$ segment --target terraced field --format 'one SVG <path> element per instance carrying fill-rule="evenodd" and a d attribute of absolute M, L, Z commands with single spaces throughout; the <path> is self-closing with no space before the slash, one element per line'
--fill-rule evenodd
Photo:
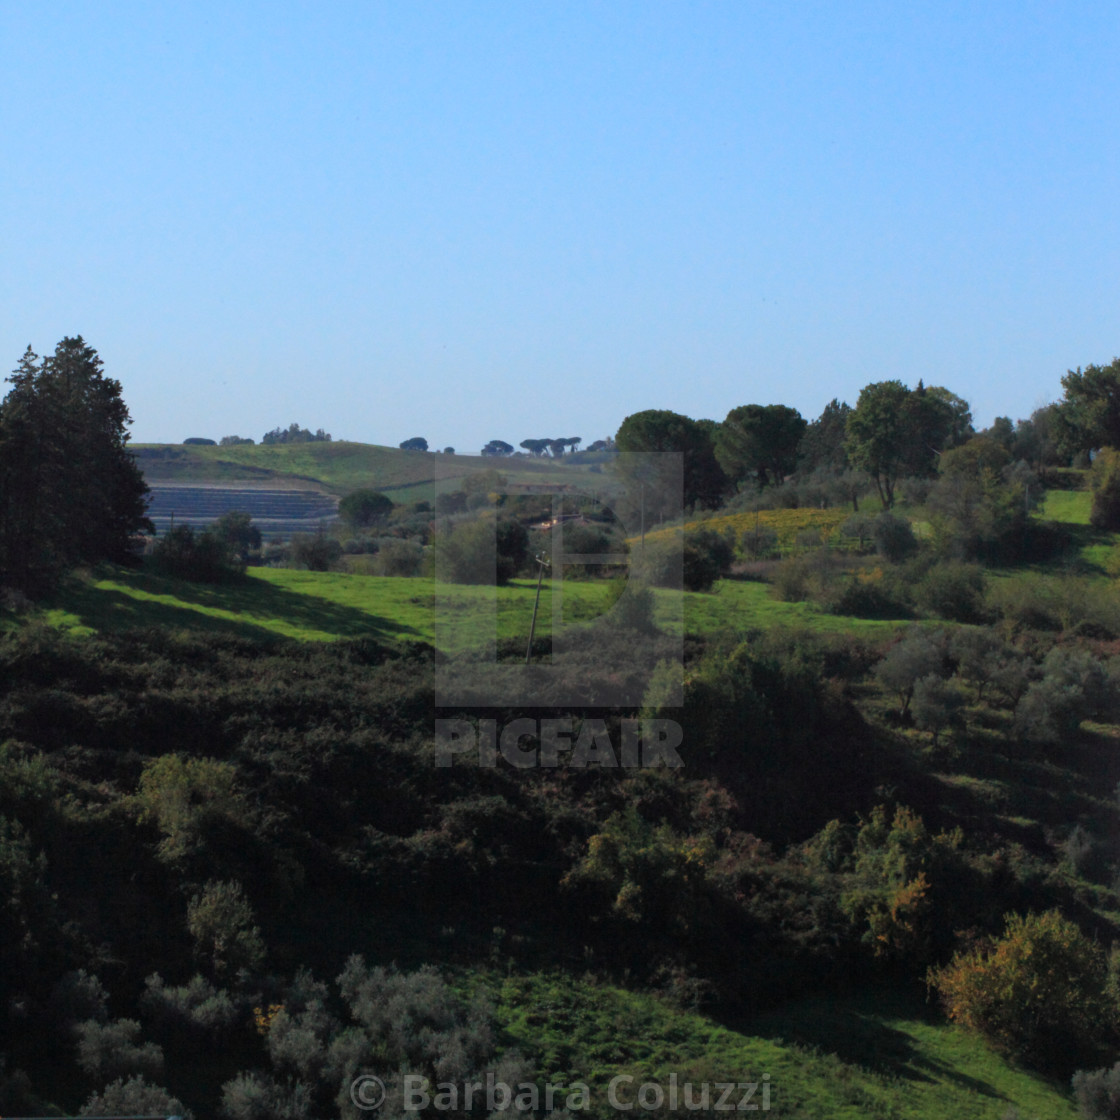
<path fill-rule="evenodd" d="M 237 485 L 248 483 L 279 487 L 288 484 L 312 485 L 339 496 L 357 488 L 368 487 L 387 493 L 396 503 L 433 499 L 437 476 L 444 487 L 455 488 L 461 478 L 483 470 L 497 469 L 513 483 L 578 482 L 580 476 L 600 482 L 601 478 L 589 474 L 594 463 L 521 457 L 493 459 L 475 455 L 454 455 L 403 451 L 399 449 L 352 442 L 335 441 L 285 445 L 190 446 L 176 445 L 135 445 L 131 449 L 149 485 L 157 483 L 187 485 L 206 483 Z"/>
<path fill-rule="evenodd" d="M 319 489 L 267 488 L 256 486 L 226 486 L 215 484 L 190 486 L 159 483 L 150 483 L 152 491 L 148 514 L 160 535 L 174 524 L 188 524 L 202 529 L 225 513 L 235 511 L 248 513 L 265 538 L 289 537 L 292 533 L 315 531 L 320 523 L 333 521 L 337 516 L 337 498 Z"/>

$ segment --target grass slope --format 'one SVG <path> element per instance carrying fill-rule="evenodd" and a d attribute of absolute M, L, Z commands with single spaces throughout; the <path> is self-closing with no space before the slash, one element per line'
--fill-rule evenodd
<path fill-rule="evenodd" d="M 667 1091 L 671 1072 L 679 1083 L 755 1082 L 761 1085 L 752 1101 L 761 1105 L 763 1077 L 769 1074 L 771 1112 L 788 1120 L 864 1120 L 870 1116 L 887 1120 L 1000 1120 L 1014 1107 L 1024 1119 L 1071 1120 L 1077 1115 L 1065 1087 L 1015 1068 L 970 1035 L 946 1023 L 916 995 L 891 991 L 864 992 L 848 998 L 797 1002 L 743 1024 L 722 1025 L 702 1015 L 681 1010 L 653 996 L 592 984 L 566 976 L 535 975 L 499 980 L 489 989 L 509 1043 L 532 1059 L 542 1080 L 566 1086 L 579 1079 L 590 1087 L 591 1116 L 610 1117 L 607 1093 L 609 1079 L 623 1073 L 635 1079 L 622 1087 L 622 1099 L 631 1101 L 642 1082 L 655 1081 Z"/>
<path fill-rule="evenodd" d="M 408 640 L 435 642 L 435 583 L 427 578 L 380 577 L 261 568 L 250 569 L 247 581 L 226 586 L 195 584 L 122 568 L 111 568 L 72 582 L 42 612 L 47 623 L 78 634 L 152 626 L 188 627 L 260 637 L 270 635 L 308 640 L 372 637 L 387 641 Z M 779 626 L 833 633 L 848 632 L 887 636 L 903 623 L 831 616 L 807 603 L 783 603 L 770 598 L 765 584 L 722 580 L 711 593 L 685 593 L 684 624 L 687 632 L 710 633 L 730 629 L 742 632 Z M 441 585 L 441 612 L 455 604 L 455 629 L 477 625 L 494 596 L 498 638 L 527 635 L 536 591 L 534 581 L 520 580 L 500 589 Z M 605 581 L 568 581 L 564 583 L 565 617 L 577 622 L 594 618 L 609 608 L 617 591 Z M 547 636 L 551 626 L 551 587 L 544 582 L 536 633 Z M 668 615 L 668 592 L 656 592 L 662 617 Z M 15 625 L 15 620 L 0 613 L 0 627 Z"/>

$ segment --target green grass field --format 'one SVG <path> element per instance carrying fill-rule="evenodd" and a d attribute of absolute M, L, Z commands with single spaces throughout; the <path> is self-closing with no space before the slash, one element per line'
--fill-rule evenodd
<path fill-rule="evenodd" d="M 1093 495 L 1085 491 L 1050 490 L 1046 492 L 1044 500 L 1038 514 L 1042 519 L 1077 525 L 1088 525 Z"/>
<path fill-rule="evenodd" d="M 159 625 L 308 640 L 370 637 L 392 642 L 407 640 L 435 642 L 436 585 L 431 579 L 367 576 L 260 568 L 250 569 L 247 580 L 224 587 L 191 583 L 115 567 L 72 582 L 41 612 L 47 623 L 77 634 Z M 686 632 L 705 633 L 786 627 L 836 633 L 889 634 L 903 622 L 871 621 L 830 615 L 806 603 L 784 603 L 770 598 L 765 583 L 720 581 L 711 593 L 684 593 L 684 621 Z M 496 609 L 498 638 L 528 635 L 536 583 L 521 579 L 499 589 L 440 584 L 441 619 L 453 618 L 453 630 L 469 629 L 483 619 L 487 610 Z M 599 616 L 609 607 L 618 591 L 609 582 L 566 580 L 564 586 L 565 618 L 580 623 Z M 546 636 L 551 630 L 551 586 L 544 582 L 536 634 Z M 663 622 L 671 616 L 670 592 L 657 591 L 657 615 Z"/>
<path fill-rule="evenodd" d="M 635 1078 L 623 1086 L 623 1099 L 632 1099 L 638 1085 L 650 1080 L 668 1088 L 670 1072 L 679 1082 L 754 1082 L 761 1085 L 753 1102 L 761 1104 L 763 1077 L 769 1075 L 770 1111 L 786 1120 L 961 1120 L 1000 1120 L 1014 1107 L 1023 1120 L 1072 1120 L 1077 1114 L 1064 1087 L 1014 1068 L 966 1032 L 947 1024 L 915 993 L 876 990 L 850 998 L 796 1002 L 744 1024 L 720 1024 L 700 1014 L 680 1010 L 654 997 L 560 977 L 537 975 L 495 981 L 488 986 L 509 1042 L 533 1059 L 542 1080 L 563 1085 L 580 1079 L 590 1086 L 591 1115 L 609 1117 L 607 1085 L 619 1073 Z"/>

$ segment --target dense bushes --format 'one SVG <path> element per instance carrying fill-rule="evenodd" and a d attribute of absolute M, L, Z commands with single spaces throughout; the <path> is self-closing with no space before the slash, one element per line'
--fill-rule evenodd
<path fill-rule="evenodd" d="M 172 577 L 202 582 L 221 583 L 241 578 L 245 570 L 245 562 L 239 549 L 229 544 L 213 531 L 196 532 L 190 525 L 180 525 L 171 529 L 154 543 L 151 559 L 152 565 L 158 572 Z"/>
<path fill-rule="evenodd" d="M 1093 464 L 1090 479 L 1092 491 L 1092 503 L 1090 517 L 1091 526 L 1100 530 L 1111 531 L 1120 530 L 1120 451 L 1106 447 L 1099 451 Z"/>
<path fill-rule="evenodd" d="M 1106 996 L 1106 963 L 1103 951 L 1072 922 L 1053 909 L 1043 914 L 1008 915 L 1004 935 L 988 946 L 956 954 L 949 965 L 930 971 L 929 984 L 937 991 L 951 1019 L 984 1035 L 1002 1049 L 1044 1068 L 1068 1073 L 1114 1036 L 1117 1011 Z"/>

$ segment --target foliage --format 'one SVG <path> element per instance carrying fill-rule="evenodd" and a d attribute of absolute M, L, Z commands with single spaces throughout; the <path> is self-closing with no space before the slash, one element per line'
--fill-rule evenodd
<path fill-rule="evenodd" d="M 240 821 L 244 819 L 245 808 L 237 789 L 235 768 L 229 763 L 201 757 L 184 757 L 177 753 L 168 753 L 145 763 L 134 802 L 140 821 L 154 823 L 162 835 L 159 850 L 164 859 L 173 862 L 183 859 L 203 843 L 216 820 Z"/>
<path fill-rule="evenodd" d="M 239 556 L 242 561 L 247 561 L 250 551 L 259 551 L 262 539 L 260 530 L 252 524 L 251 517 L 247 512 L 227 511 L 220 516 L 211 528 L 211 532 Z"/>
<path fill-rule="evenodd" d="M 940 635 L 932 635 L 926 630 L 915 628 L 910 630 L 904 638 L 892 647 L 875 668 L 875 676 L 880 685 L 897 696 L 899 700 L 899 714 L 903 719 L 908 715 L 917 682 L 931 675 L 944 676 L 945 645 Z"/>
<path fill-rule="evenodd" d="M 340 500 L 338 508 L 339 517 L 354 529 L 365 528 L 383 521 L 393 512 L 393 501 L 383 494 L 368 488 L 364 488 L 350 492 Z"/>
<path fill-rule="evenodd" d="M 782 405 L 759 405 L 751 404 L 732 409 L 716 432 L 714 446 L 716 458 L 727 479 L 740 484 L 750 479 L 760 487 L 780 484 L 786 476 L 792 474 L 797 464 L 798 447 L 807 427 L 806 422 L 795 409 Z"/>
<path fill-rule="evenodd" d="M 1079 1070 L 1073 1076 L 1071 1085 L 1082 1120 L 1120 1120 L 1120 1061 L 1112 1066 L 1094 1070 Z"/>
<path fill-rule="evenodd" d="M 922 818 L 907 806 L 898 806 L 892 814 L 887 806 L 879 805 L 861 822 L 851 845 L 845 844 L 839 822 L 832 822 L 809 846 L 818 859 L 827 854 L 836 869 L 847 871 L 841 904 L 845 912 L 864 928 L 862 939 L 878 957 L 891 957 L 913 964 L 928 963 L 945 940 L 953 918 L 944 911 L 950 908 L 961 877 L 961 832 L 930 834 Z"/>
<path fill-rule="evenodd" d="M 333 438 L 321 428 L 313 432 L 306 428 L 302 428 L 296 423 L 292 423 L 286 430 L 278 427 L 264 434 L 261 440 L 262 445 L 276 445 L 297 444 L 317 442 L 330 442 Z"/>
<path fill-rule="evenodd" d="M 897 480 L 907 474 L 932 474 L 937 453 L 971 434 L 971 421 L 966 403 L 947 390 L 937 387 L 926 389 L 921 383 L 912 391 L 897 379 L 867 385 L 862 391 L 855 407 L 847 417 L 845 450 L 852 465 L 866 470 L 874 480 L 884 511 L 893 505 Z"/>
<path fill-rule="evenodd" d="M 1091 717 L 1106 718 L 1114 713 L 1120 700 L 1120 682 L 1115 664 L 1104 664 L 1085 650 L 1054 647 L 1040 665 L 1041 679 L 1030 682 L 1015 708 L 1015 731 L 1025 740 L 1038 743 L 1059 742 L 1072 735 L 1083 720 Z"/>
<path fill-rule="evenodd" d="M 1106 968 L 1102 950 L 1073 923 L 1054 909 L 1041 914 L 1008 914 L 1004 934 L 991 945 L 956 953 L 949 965 L 929 971 L 929 984 L 938 994 L 950 1019 L 985 1036 L 995 1045 L 1032 1064 L 1051 1069 L 1067 1069 L 1095 1052 L 1098 1045 L 1113 1029 L 1113 1014 L 1104 994 Z"/>
<path fill-rule="evenodd" d="M 931 733 L 936 747 L 942 731 L 961 728 L 962 715 L 965 704 L 964 698 L 959 689 L 936 672 L 920 678 L 915 684 L 912 700 L 912 715 L 916 726 Z"/>
<path fill-rule="evenodd" d="M 145 989 L 139 1000 L 139 1008 L 145 1016 L 153 1021 L 157 1028 L 178 1040 L 187 1035 L 226 1037 L 237 1022 L 243 1018 L 243 1011 L 226 990 L 217 988 L 204 977 L 196 974 L 187 984 L 169 988 L 159 974 L 155 973 L 146 978 Z"/>
<path fill-rule="evenodd" d="M 192 1120 L 193 1114 L 178 1099 L 162 1088 L 151 1084 L 142 1076 L 132 1076 L 127 1079 L 119 1078 L 106 1086 L 100 1093 L 93 1094 L 79 1112 L 81 1117 L 173 1115 L 181 1117 L 185 1120 Z"/>
<path fill-rule="evenodd" d="M 709 591 L 717 579 L 727 574 L 734 559 L 734 548 L 729 534 L 702 526 L 684 533 L 682 580 L 684 588 L 689 591 Z"/>
<path fill-rule="evenodd" d="M 1063 400 L 1058 404 L 1054 418 L 1058 442 L 1066 452 L 1090 451 L 1106 447 L 1120 447 L 1120 358 L 1115 358 L 1106 366 L 1090 364 L 1083 370 L 1070 371 L 1062 378 Z"/>
<path fill-rule="evenodd" d="M 127 448 L 130 415 L 121 395 L 120 383 L 104 376 L 98 353 L 79 336 L 59 341 L 53 355 L 42 359 L 28 348 L 9 380 L 11 389 L 0 404 L 0 586 L 8 585 L 33 594 L 54 588 L 64 571 L 76 564 L 131 560 L 131 534 L 152 527 L 145 515 L 147 486 Z"/>
<path fill-rule="evenodd" d="M 717 460 L 710 434 L 702 425 L 688 417 L 666 410 L 649 410 L 626 416 L 614 440 L 619 454 L 614 469 L 626 483 L 630 525 L 638 523 L 633 514 L 644 497 L 646 518 L 678 516 L 681 508 L 715 508 L 728 488 L 728 481 Z M 651 465 L 650 453 L 658 453 Z"/>
<path fill-rule="evenodd" d="M 341 557 L 342 551 L 338 540 L 329 536 L 321 526 L 316 533 L 297 533 L 292 536 L 291 545 L 292 560 L 295 566 L 311 571 L 324 572 L 330 570 L 331 566 Z"/>
<path fill-rule="evenodd" d="M 816 532 L 821 543 L 839 544 L 839 530 L 848 517 L 842 509 L 789 508 L 726 514 L 720 513 L 701 519 L 688 520 L 683 526 L 685 532 L 702 526 L 722 533 L 729 529 L 735 536 L 756 530 L 771 530 L 776 534 L 778 547 L 783 553 L 795 550 L 799 535 L 808 531 Z M 670 529 L 646 533 L 646 542 L 668 537 L 678 531 Z"/>
<path fill-rule="evenodd" d="M 1041 501 L 1044 491 L 1024 463 L 1013 464 L 1003 445 L 985 437 L 976 437 L 960 447 L 946 452 L 941 456 L 940 475 L 928 498 L 928 506 L 934 518 L 935 533 L 941 552 L 960 558 L 995 560 L 1021 552 L 1027 531 L 1029 514 Z"/>
<path fill-rule="evenodd" d="M 244 576 L 245 564 L 239 548 L 211 530 L 196 532 L 191 525 L 176 525 L 157 540 L 151 553 L 151 565 L 158 573 L 178 579 L 218 584 L 237 580 Z"/>
<path fill-rule="evenodd" d="M 847 419 L 852 410 L 849 405 L 834 398 L 825 408 L 819 418 L 809 423 L 801 438 L 797 451 L 799 471 L 806 474 L 822 470 L 834 473 L 842 473 L 848 469 L 849 463 L 845 445 Z"/>
<path fill-rule="evenodd" d="M 1090 477 L 1092 490 L 1092 504 L 1090 516 L 1090 523 L 1094 528 L 1111 532 L 1120 530 L 1120 451 L 1107 446 L 1099 451 L 1094 461 Z"/>
<path fill-rule="evenodd" d="M 872 536 L 878 554 L 891 563 L 899 563 L 915 553 L 918 545 L 909 521 L 884 510 L 874 520 L 871 527 Z"/>
<path fill-rule="evenodd" d="M 714 854 L 710 841 L 679 836 L 667 825 L 656 826 L 646 821 L 632 807 L 624 813 L 615 813 L 606 823 L 603 830 L 590 838 L 585 856 L 564 878 L 563 885 L 578 892 L 577 897 L 601 898 L 602 902 L 590 902 L 592 913 L 606 912 L 620 921 L 646 927 L 685 930 L 700 919 L 707 906 L 705 877 Z"/>
<path fill-rule="evenodd" d="M 985 599 L 986 583 L 982 568 L 978 565 L 951 561 L 934 564 L 924 574 L 914 590 L 916 603 L 926 612 L 941 619 L 963 623 L 981 623 L 986 617 Z"/>
<path fill-rule="evenodd" d="M 436 540 L 436 571 L 438 580 L 448 583 L 473 584 L 494 586 L 508 583 L 528 559 L 528 533 L 519 522 L 487 514 L 453 525 L 449 523 L 438 533 Z"/>
<path fill-rule="evenodd" d="M 161 1048 L 153 1042 L 138 1043 L 141 1027 L 139 1022 L 129 1019 L 121 1019 L 105 1022 L 94 1019 L 79 1024 L 75 1031 L 78 1042 L 78 1065 L 92 1080 L 101 1081 L 127 1074 L 137 1074 L 158 1078 L 163 1073 L 164 1057 Z"/>
<path fill-rule="evenodd" d="M 265 949 L 259 929 L 254 923 L 253 911 L 240 883 L 236 882 L 210 881 L 201 892 L 192 896 L 187 908 L 187 925 L 195 944 L 196 953 L 216 976 L 234 974 L 243 969 L 254 972 L 263 964 Z"/>
<path fill-rule="evenodd" d="M 428 443 L 426 438 L 417 436 L 419 437 L 412 437 L 401 442 L 399 446 L 401 450 L 412 451 L 428 451 Z"/>

